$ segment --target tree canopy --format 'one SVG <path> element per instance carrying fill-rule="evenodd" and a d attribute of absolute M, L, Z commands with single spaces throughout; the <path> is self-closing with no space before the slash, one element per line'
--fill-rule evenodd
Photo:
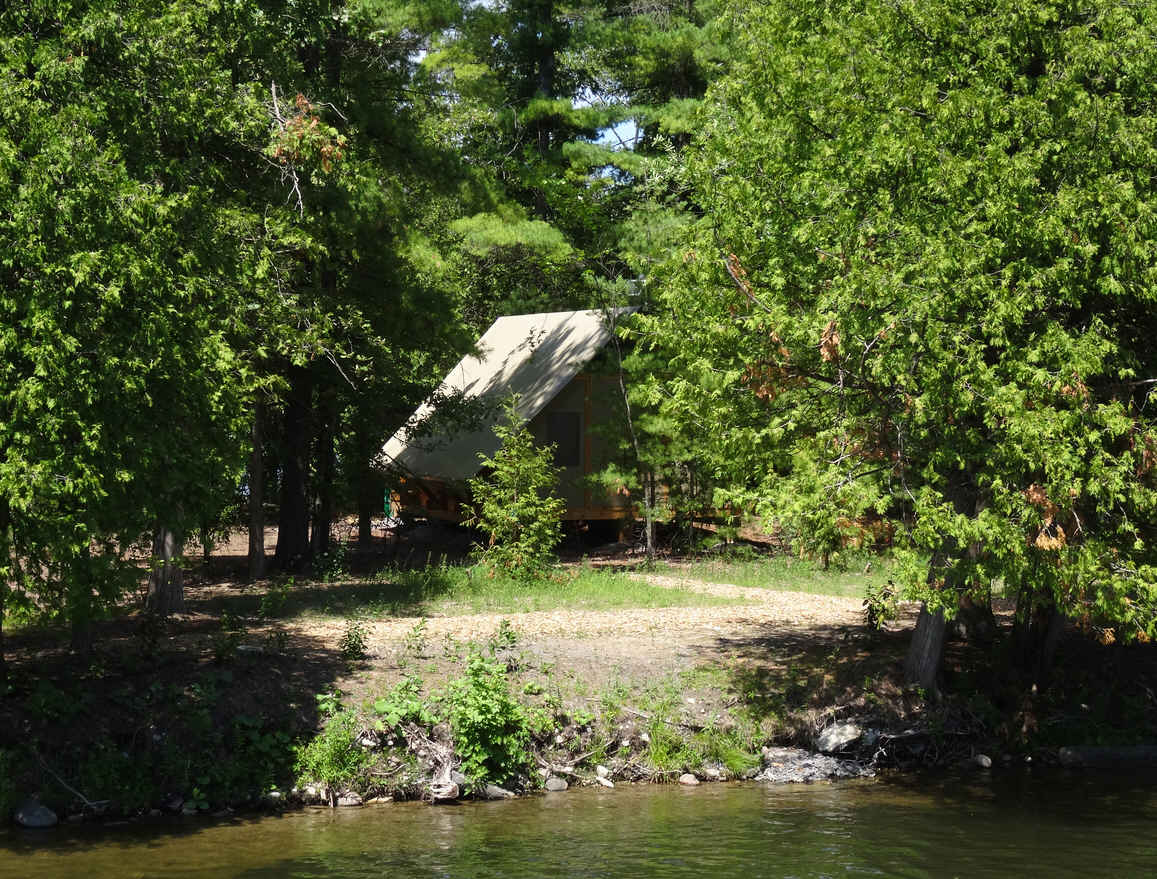
<path fill-rule="evenodd" d="M 1046 607 L 1116 627 L 1125 638 L 1157 635 L 1154 553 L 1154 422 L 1148 399 L 1155 380 L 1155 133 L 1157 122 L 1157 12 L 1151 4 L 1038 2 L 848 2 L 762 3 L 744 13 L 731 69 L 710 91 L 684 172 L 700 217 L 658 276 L 660 308 L 642 325 L 654 345 L 672 354 L 674 375 L 661 388 L 665 411 L 683 426 L 714 425 L 713 453 L 725 488 L 717 498 L 779 522 L 809 549 L 833 549 L 873 516 L 902 522 L 898 541 L 909 550 L 907 593 L 952 613 L 963 595 L 987 596 L 994 582 L 1018 597 L 1021 616 Z"/>

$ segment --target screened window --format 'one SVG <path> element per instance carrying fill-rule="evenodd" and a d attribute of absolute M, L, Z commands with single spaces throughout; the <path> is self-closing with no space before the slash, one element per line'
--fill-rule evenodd
<path fill-rule="evenodd" d="M 546 413 L 547 442 L 555 445 L 554 462 L 557 467 L 576 467 L 582 464 L 581 448 L 582 421 L 581 414 L 577 412 L 558 411 Z"/>

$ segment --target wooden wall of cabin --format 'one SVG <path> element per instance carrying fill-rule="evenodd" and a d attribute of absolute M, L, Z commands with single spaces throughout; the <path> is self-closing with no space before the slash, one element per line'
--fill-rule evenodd
<path fill-rule="evenodd" d="M 560 493 L 567 502 L 566 518 L 574 520 L 620 518 L 627 516 L 631 500 L 624 492 L 604 491 L 586 484 L 585 477 L 605 467 L 615 447 L 614 434 L 626 427 L 615 423 L 622 420 L 622 408 L 617 377 L 582 373 L 575 377 L 528 425 L 538 444 L 556 443 L 556 462 L 561 468 Z"/>

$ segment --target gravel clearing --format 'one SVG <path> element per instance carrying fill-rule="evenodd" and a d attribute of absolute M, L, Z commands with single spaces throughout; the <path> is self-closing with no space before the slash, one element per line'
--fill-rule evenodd
<path fill-rule="evenodd" d="M 830 640 L 863 625 L 863 611 L 860 599 L 727 585 L 655 574 L 634 575 L 656 587 L 691 590 L 742 602 L 725 606 L 585 611 L 576 609 L 519 613 L 367 619 L 367 646 L 371 661 L 381 670 L 402 652 L 416 625 L 425 620 L 423 636 L 433 656 L 450 637 L 460 642 L 481 641 L 495 634 L 505 619 L 519 635 L 520 645 L 543 661 L 556 662 L 595 684 L 612 677 L 645 677 L 685 669 L 698 663 L 721 658 L 734 646 L 773 639 L 797 642 L 801 639 Z M 292 626 L 295 632 L 335 646 L 345 631 L 345 622 L 332 619 L 306 619 Z"/>

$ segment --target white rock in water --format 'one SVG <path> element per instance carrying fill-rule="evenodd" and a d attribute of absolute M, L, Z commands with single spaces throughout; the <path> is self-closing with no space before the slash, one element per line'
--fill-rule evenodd
<path fill-rule="evenodd" d="M 553 792 L 559 792 L 566 791 L 569 786 L 565 780 L 556 776 L 547 777 L 545 784 L 545 790 Z"/>
<path fill-rule="evenodd" d="M 46 828 L 55 826 L 58 822 L 58 817 L 52 810 L 40 803 L 34 796 L 23 802 L 14 813 L 14 820 L 21 826 L 27 828 Z"/>
<path fill-rule="evenodd" d="M 611 774 L 610 770 L 605 766 L 600 764 L 596 766 L 596 774 L 598 778 L 603 779 L 609 778 Z"/>
<path fill-rule="evenodd" d="M 699 780 L 693 773 L 685 773 L 678 778 L 679 784 L 691 786 L 700 784 Z"/>
<path fill-rule="evenodd" d="M 349 792 L 339 796 L 337 800 L 337 805 L 343 807 L 363 806 L 363 800 L 361 796 L 353 792 Z"/>
<path fill-rule="evenodd" d="M 984 754 L 976 754 L 971 759 L 972 766 L 982 769 L 990 769 L 992 766 L 992 759 L 988 756 Z"/>
<path fill-rule="evenodd" d="M 816 749 L 823 753 L 831 754 L 841 750 L 861 737 L 862 731 L 856 724 L 849 722 L 832 724 L 821 732 L 816 741 Z"/>
<path fill-rule="evenodd" d="M 614 788 L 614 783 L 607 778 L 603 777 L 596 777 L 596 782 L 601 785 L 608 788 Z"/>

